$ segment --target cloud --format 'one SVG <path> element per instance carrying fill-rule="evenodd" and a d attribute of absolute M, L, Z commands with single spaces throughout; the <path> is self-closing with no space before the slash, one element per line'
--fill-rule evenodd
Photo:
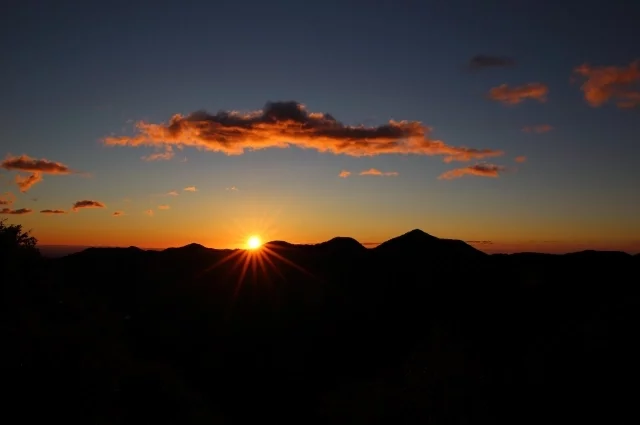
<path fill-rule="evenodd" d="M 149 209 L 145 211 L 145 215 L 146 214 L 150 216 L 153 216 L 154 215 L 154 211 L 151 209 Z"/>
<path fill-rule="evenodd" d="M 31 187 L 41 181 L 42 181 L 42 174 L 39 172 L 35 172 L 27 176 L 24 176 L 19 174 L 15 176 L 15 181 L 19 189 L 22 193 L 26 193 Z"/>
<path fill-rule="evenodd" d="M 324 152 L 358 157 L 388 154 L 441 155 L 448 161 L 466 161 L 503 155 L 503 151 L 450 146 L 439 140 L 431 140 L 430 135 L 431 129 L 415 121 L 390 121 L 386 124 L 372 127 L 344 125 L 329 114 L 309 112 L 300 102 L 268 102 L 262 110 L 246 113 L 231 111 L 222 111 L 212 114 L 202 111 L 195 112 L 186 116 L 175 114 L 168 123 L 155 124 L 142 121 L 136 124 L 137 136 L 105 137 L 103 143 L 113 146 L 175 146 L 180 147 L 189 146 L 230 155 L 240 155 L 246 151 L 270 148 L 286 148 L 292 146 Z"/>
<path fill-rule="evenodd" d="M 225 188 L 225 190 L 230 191 L 238 191 L 238 189 L 234 186 L 229 187 Z"/>
<path fill-rule="evenodd" d="M 469 241 L 466 241 L 466 243 L 480 245 L 492 245 L 493 243 L 492 241 L 488 240 L 473 240 Z"/>
<path fill-rule="evenodd" d="M 150 155 L 141 157 L 142 160 L 147 161 L 156 161 L 169 160 L 173 158 L 174 154 L 173 150 L 171 146 L 166 146 L 164 152 L 158 152 L 151 154 Z"/>
<path fill-rule="evenodd" d="M 158 208 L 160 210 L 166 210 L 170 209 L 170 206 L 168 205 L 159 205 Z"/>
<path fill-rule="evenodd" d="M 15 194 L 14 196 L 12 192 L 7 192 L 1 195 L 0 196 L 0 205 L 11 205 L 14 203 L 15 199 Z"/>
<path fill-rule="evenodd" d="M 497 67 L 510 67 L 515 65 L 515 61 L 513 58 L 505 56 L 478 55 L 477 55 L 472 57 L 469 63 L 469 68 L 475 70 L 486 68 Z"/>
<path fill-rule="evenodd" d="M 178 196 L 179 194 L 178 192 L 174 190 L 175 191 L 171 191 L 166 194 L 168 196 Z"/>
<path fill-rule="evenodd" d="M 199 190 L 194 186 L 188 186 L 190 187 L 186 187 L 183 189 L 184 191 L 195 192 Z"/>
<path fill-rule="evenodd" d="M 489 93 L 489 98 L 510 105 L 514 105 L 522 102 L 527 99 L 533 99 L 543 103 L 547 100 L 548 88 L 545 84 L 539 83 L 528 83 L 521 86 L 511 87 L 505 84 L 492 88 Z"/>
<path fill-rule="evenodd" d="M 379 176 L 397 176 L 400 174 L 397 172 L 383 172 L 374 168 L 370 168 L 369 170 L 366 170 L 359 173 L 359 175 L 364 176 L 364 175 Z"/>
<path fill-rule="evenodd" d="M 32 212 L 32 210 L 27 208 L 23 208 L 15 210 L 13 210 L 9 208 L 2 208 L 4 209 L 0 209 L 0 214 L 6 214 L 19 215 L 28 214 Z"/>
<path fill-rule="evenodd" d="M 470 175 L 477 176 L 497 178 L 501 172 L 505 171 L 505 167 L 500 166 L 491 164 L 483 164 L 485 163 L 451 170 L 441 174 L 437 179 L 444 179 L 448 180 L 460 178 L 466 175 Z"/>
<path fill-rule="evenodd" d="M 338 176 L 342 178 L 346 178 L 350 176 L 351 174 L 351 172 L 346 170 L 342 170 L 339 174 Z"/>
<path fill-rule="evenodd" d="M 111 214 L 113 215 L 111 216 L 118 217 L 125 215 L 123 211 L 115 211 Z"/>
<path fill-rule="evenodd" d="M 83 201 L 78 201 L 73 204 L 73 210 L 76 211 L 83 208 L 106 208 L 106 205 L 101 202 L 97 201 L 89 200 L 81 200 Z"/>
<path fill-rule="evenodd" d="M 515 158 L 515 162 L 522 163 L 526 162 L 527 158 L 524 156 L 518 156 Z"/>
<path fill-rule="evenodd" d="M 543 133 L 551 131 L 553 128 L 551 125 L 547 124 L 538 124 L 540 125 L 527 126 L 523 127 L 522 131 L 530 133 Z"/>
<path fill-rule="evenodd" d="M 628 108 L 640 105 L 640 59 L 632 62 L 627 66 L 593 66 L 584 64 L 574 69 L 574 73 L 584 78 L 585 80 L 581 87 L 586 102 L 593 107 L 597 107 L 602 105 L 610 100 L 614 100 L 619 108 Z"/>
<path fill-rule="evenodd" d="M 17 175 L 15 180 L 21 192 L 25 193 L 34 185 L 42 180 L 42 174 L 64 175 L 74 173 L 69 167 L 61 163 L 52 161 L 45 159 L 40 159 L 32 158 L 24 154 L 20 156 L 8 155 L 0 164 L 1 167 L 8 170 L 30 172 L 29 176 Z"/>
<path fill-rule="evenodd" d="M 56 210 L 48 209 L 44 209 L 46 210 L 41 210 L 40 213 L 45 214 L 53 215 L 62 214 L 66 214 L 67 212 L 63 210 L 54 209 Z"/>

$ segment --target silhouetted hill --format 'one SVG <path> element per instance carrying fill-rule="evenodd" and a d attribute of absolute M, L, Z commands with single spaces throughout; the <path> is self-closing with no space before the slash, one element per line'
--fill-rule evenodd
<path fill-rule="evenodd" d="M 18 289 L 6 294 L 3 328 L 6 364 L 20 372 L 4 384 L 11 390 L 5 405 L 14 407 L 25 421 L 61 416 L 78 423 L 247 423 L 264 422 L 322 424 L 339 423 L 573 423 L 585 420 L 618 423 L 634 404 L 633 391 L 638 352 L 633 340 L 639 317 L 638 255 L 590 251 L 561 255 L 534 254 L 487 255 L 461 241 L 438 238 L 416 229 L 368 250 L 352 238 L 340 237 L 315 245 L 298 245 L 272 240 L 256 251 L 210 249 L 196 243 L 158 251 L 133 248 L 91 248 L 62 258 L 43 261 L 24 273 L 24 280 L 7 283 Z"/>

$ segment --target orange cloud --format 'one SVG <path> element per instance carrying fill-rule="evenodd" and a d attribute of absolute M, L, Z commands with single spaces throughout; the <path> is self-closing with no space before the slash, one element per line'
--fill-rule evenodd
<path fill-rule="evenodd" d="M 73 211 L 78 211 L 79 209 L 86 208 L 106 208 L 106 205 L 101 202 L 97 201 L 89 200 L 81 200 L 83 201 L 78 201 L 73 204 Z"/>
<path fill-rule="evenodd" d="M 521 86 L 510 87 L 506 84 L 503 84 L 497 87 L 492 88 L 489 93 L 489 98 L 493 100 L 499 101 L 509 105 L 515 105 L 527 99 L 534 99 L 544 103 L 547 100 L 548 88 L 545 84 L 539 83 L 529 83 Z"/>
<path fill-rule="evenodd" d="M 500 166 L 491 164 L 477 164 L 475 165 L 461 168 L 450 170 L 440 175 L 437 179 L 444 179 L 448 180 L 453 179 L 460 178 L 466 175 L 472 175 L 477 176 L 497 178 L 500 172 L 504 171 L 505 167 Z"/>
<path fill-rule="evenodd" d="M 169 160 L 173 158 L 174 154 L 173 150 L 171 146 L 166 146 L 164 152 L 158 152 L 151 154 L 150 155 L 141 157 L 142 160 L 147 161 L 154 161 Z"/>
<path fill-rule="evenodd" d="M 153 216 L 154 215 L 154 211 L 150 209 L 148 210 L 146 210 L 145 213 L 146 214 L 150 216 Z"/>
<path fill-rule="evenodd" d="M 197 191 L 197 188 L 194 186 L 188 186 L 190 187 L 186 187 L 183 189 L 184 191 L 195 192 Z"/>
<path fill-rule="evenodd" d="M 0 195 L 0 205 L 12 205 L 15 200 L 15 196 L 10 192 L 7 192 L 2 195 Z"/>
<path fill-rule="evenodd" d="M 370 168 L 369 170 L 366 170 L 359 173 L 359 175 L 364 176 L 362 175 L 382 176 L 397 176 L 400 174 L 397 172 L 381 172 L 381 171 L 374 168 Z"/>
<path fill-rule="evenodd" d="M 524 156 L 517 156 L 515 159 L 516 162 L 521 163 L 522 163 L 526 162 L 527 158 Z"/>
<path fill-rule="evenodd" d="M 166 210 L 170 209 L 170 206 L 168 205 L 159 205 L 158 208 L 160 210 Z"/>
<path fill-rule="evenodd" d="M 221 111 L 213 115 L 203 111 L 195 112 L 186 116 L 175 114 L 168 123 L 155 124 L 141 121 L 136 124 L 138 134 L 134 136 L 108 137 L 102 140 L 108 146 L 173 146 L 182 147 L 189 146 L 230 155 L 239 155 L 248 150 L 296 146 L 321 152 L 354 156 L 369 156 L 387 154 L 443 155 L 447 161 L 466 161 L 503 155 L 503 151 L 450 146 L 439 140 L 432 140 L 429 134 L 431 129 L 415 121 L 391 121 L 384 125 L 372 127 L 345 125 L 328 114 L 308 112 L 302 103 L 292 102 L 268 102 L 263 110 L 247 113 Z"/>
<path fill-rule="evenodd" d="M 42 181 L 42 174 L 39 172 L 35 172 L 27 176 L 25 176 L 18 174 L 15 178 L 16 184 L 18 185 L 19 189 L 22 193 L 26 193 L 31 187 L 41 181 Z"/>
<path fill-rule="evenodd" d="M 588 104 L 594 107 L 600 106 L 612 99 L 616 102 L 617 106 L 621 108 L 625 108 L 634 107 L 640 105 L 640 59 L 630 63 L 629 66 L 593 66 L 586 64 L 581 65 L 574 70 L 574 73 L 586 79 L 581 87 L 585 99 Z"/>
<path fill-rule="evenodd" d="M 469 66 L 470 69 L 477 70 L 485 68 L 498 67 L 510 67 L 515 65 L 515 59 L 505 56 L 478 55 L 477 55 L 470 59 Z"/>
<path fill-rule="evenodd" d="M 46 210 L 41 210 L 40 213 L 45 214 L 55 215 L 58 214 L 66 214 L 66 211 L 62 210 L 54 209 L 56 210 L 48 209 L 44 209 Z"/>
<path fill-rule="evenodd" d="M 9 208 L 2 208 L 4 209 L 0 209 L 0 214 L 6 214 L 19 215 L 28 214 L 32 212 L 32 210 L 27 208 L 23 208 L 15 210 L 13 210 Z"/>
<path fill-rule="evenodd" d="M 112 216 L 117 217 L 125 215 L 123 211 L 116 211 L 112 213 Z"/>
<path fill-rule="evenodd" d="M 538 124 L 540 125 L 527 126 L 523 127 L 522 131 L 530 133 L 543 133 L 551 131 L 553 128 L 551 125 L 547 124 Z"/>
<path fill-rule="evenodd" d="M 339 177 L 344 178 L 346 178 L 350 176 L 351 174 L 351 172 L 346 170 L 342 170 L 339 174 Z"/>
<path fill-rule="evenodd" d="M 16 157 L 9 155 L 7 157 L 0 165 L 7 170 L 13 170 L 30 172 L 35 173 L 58 174 L 70 174 L 74 172 L 67 166 L 61 163 L 50 161 L 46 159 L 35 159 L 23 154 L 22 156 Z"/>

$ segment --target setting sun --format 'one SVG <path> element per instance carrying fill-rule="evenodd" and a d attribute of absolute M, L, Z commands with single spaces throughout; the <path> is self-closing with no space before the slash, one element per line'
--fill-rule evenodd
<path fill-rule="evenodd" d="M 254 250 L 258 248 L 262 245 L 261 239 L 257 236 L 253 235 L 255 236 L 248 237 L 250 238 L 247 241 L 247 248 L 253 250 Z"/>

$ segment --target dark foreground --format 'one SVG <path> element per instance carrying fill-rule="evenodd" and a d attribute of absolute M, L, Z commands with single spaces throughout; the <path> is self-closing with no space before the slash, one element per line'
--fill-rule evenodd
<path fill-rule="evenodd" d="M 349 238 L 339 238 L 316 246 L 295 246 L 280 242 L 269 243 L 257 254 L 212 250 L 196 245 L 162 251 L 143 251 L 136 248 L 91 249 L 56 260 L 3 258 L 3 415 L 8 422 L 35 423 L 46 421 L 93 424 L 227 424 L 263 422 L 313 424 L 446 424 L 509 423 L 513 424 L 634 423 L 637 388 L 640 258 L 621 253 L 587 252 L 558 256 L 534 254 L 486 255 L 459 241 L 441 240 L 415 230 L 369 251 Z"/>

